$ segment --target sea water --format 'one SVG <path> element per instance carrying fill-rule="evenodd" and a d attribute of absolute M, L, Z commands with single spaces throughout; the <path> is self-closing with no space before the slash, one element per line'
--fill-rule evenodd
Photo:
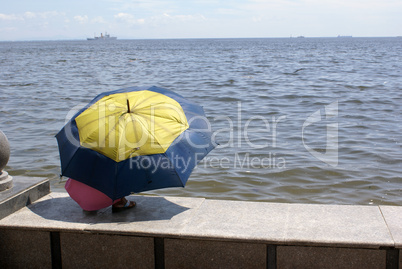
<path fill-rule="evenodd" d="M 12 175 L 36 176 L 50 178 L 53 191 L 63 191 L 64 179 L 59 179 L 60 165 L 55 134 L 62 128 L 71 112 L 89 101 L 99 93 L 131 86 L 152 85 L 168 88 L 203 106 L 212 126 L 214 137 L 220 144 L 194 170 L 185 188 L 176 188 L 147 192 L 149 194 L 255 201 L 339 204 L 379 204 L 402 205 L 402 122 L 401 118 L 402 96 L 402 40 L 398 38 L 284 38 L 268 39 L 186 39 L 164 40 L 119 40 L 108 42 L 70 41 L 0 42 L 0 129 L 7 135 L 11 145 L 11 157 L 6 170 Z"/>

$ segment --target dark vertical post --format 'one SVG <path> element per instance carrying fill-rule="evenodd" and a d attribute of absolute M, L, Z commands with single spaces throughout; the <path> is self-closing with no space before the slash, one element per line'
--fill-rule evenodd
<path fill-rule="evenodd" d="M 276 246 L 274 245 L 267 245 L 267 268 L 270 269 L 275 269 L 277 268 L 276 261 Z"/>
<path fill-rule="evenodd" d="M 60 237 L 60 233 L 58 232 L 50 232 L 50 242 L 51 252 L 52 268 L 55 269 L 61 269 L 62 267 L 61 252 Z"/>
<path fill-rule="evenodd" d="M 155 265 L 155 269 L 160 269 L 165 268 L 165 264 L 164 249 L 164 238 L 155 237 L 154 240 L 154 251 Z"/>
<path fill-rule="evenodd" d="M 395 249 L 394 248 L 390 249 L 387 249 L 386 252 L 386 269 L 395 269 L 399 268 L 399 249 Z"/>

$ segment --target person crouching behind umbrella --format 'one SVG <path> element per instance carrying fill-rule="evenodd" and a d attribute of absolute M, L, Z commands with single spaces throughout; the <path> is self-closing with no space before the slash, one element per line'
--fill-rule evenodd
<path fill-rule="evenodd" d="M 124 197 L 113 201 L 113 200 L 103 193 L 85 184 L 71 178 L 69 178 L 66 183 L 65 186 L 66 191 L 68 192 L 70 196 L 83 210 L 88 211 L 94 211 L 102 209 L 112 205 L 112 211 L 117 212 L 121 211 L 135 207 L 136 203 L 127 199 Z"/>

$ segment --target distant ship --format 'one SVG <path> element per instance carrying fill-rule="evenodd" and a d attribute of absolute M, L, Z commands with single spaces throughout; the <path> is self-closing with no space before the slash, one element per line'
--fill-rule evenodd
<path fill-rule="evenodd" d="M 344 36 L 338 35 L 338 38 L 352 38 L 352 36 Z"/>
<path fill-rule="evenodd" d="M 297 38 L 306 38 L 303 36 L 297 36 Z"/>
<path fill-rule="evenodd" d="M 104 41 L 111 40 L 115 40 L 118 38 L 116 37 L 112 37 L 108 34 L 105 31 L 105 35 L 102 34 L 102 32 L 100 36 L 96 36 L 96 35 L 92 38 L 87 38 L 87 40 L 106 40 Z"/>

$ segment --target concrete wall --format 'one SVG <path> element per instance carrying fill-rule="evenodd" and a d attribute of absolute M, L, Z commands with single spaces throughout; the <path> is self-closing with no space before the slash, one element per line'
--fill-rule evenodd
<path fill-rule="evenodd" d="M 52 193 L 47 196 L 9 216 L 0 221 L 0 268 L 399 268 L 402 264 L 402 260 L 399 254 L 402 243 L 402 211 L 401 207 L 381 206 L 348 206 L 264 203 L 208 200 L 197 198 L 134 196 L 129 197 L 137 202 L 136 208 L 112 214 L 110 207 L 96 212 L 83 212 L 65 193 Z"/>

